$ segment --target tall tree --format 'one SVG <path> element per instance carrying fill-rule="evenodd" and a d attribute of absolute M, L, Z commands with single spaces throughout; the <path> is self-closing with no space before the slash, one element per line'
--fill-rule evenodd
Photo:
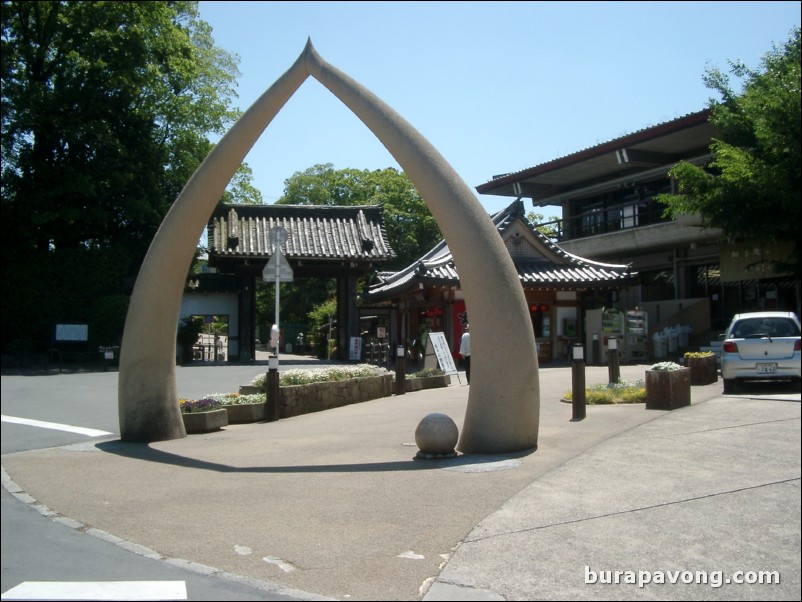
<path fill-rule="evenodd" d="M 318 164 L 302 172 L 297 172 L 285 181 L 284 194 L 276 204 L 347 206 L 383 204 L 384 218 L 388 239 L 397 256 L 393 263 L 386 265 L 387 269 L 401 269 L 417 259 L 442 239 L 439 228 L 425 203 L 407 176 L 393 168 L 372 171 L 368 170 L 348 169 L 335 170 L 332 164 Z M 316 315 L 321 311 L 328 311 L 335 293 L 334 282 L 309 279 L 282 287 L 282 298 L 288 309 L 288 321 L 308 322 L 307 312 Z M 272 287 L 261 287 L 257 293 L 257 305 L 261 308 L 270 308 L 274 302 Z M 260 318 L 267 324 L 270 318 L 260 310 Z"/>
<path fill-rule="evenodd" d="M 742 93 L 733 92 L 727 75 L 714 68 L 707 71 L 705 77 L 707 87 L 719 93 L 721 100 L 710 99 L 711 121 L 722 134 L 711 145 L 713 160 L 706 168 L 681 162 L 669 174 L 677 181 L 680 195 L 660 195 L 659 200 L 667 205 L 667 214 L 699 213 L 707 226 L 720 228 L 730 242 L 760 246 L 776 242 L 786 243 L 792 252 L 782 261 L 774 263 L 776 271 L 800 275 L 801 204 L 800 171 L 801 167 L 800 138 L 802 108 L 800 102 L 800 29 L 796 28 L 782 47 L 775 47 L 762 58 L 760 70 L 752 70 L 739 61 L 731 63 L 731 74 L 744 81 Z"/>
<path fill-rule="evenodd" d="M 352 206 L 384 204 L 384 219 L 390 243 L 397 255 L 397 260 L 389 268 L 403 268 L 418 258 L 441 240 L 442 236 L 435 220 L 417 190 L 405 174 L 393 168 L 387 168 L 380 170 L 334 169 L 332 164 L 318 164 L 302 172 L 297 172 L 285 182 L 285 193 L 276 204 Z"/>
<path fill-rule="evenodd" d="M 32 1 L 2 1 L 2 230 L 4 239 L 2 312 L 16 319 L 4 323 L 3 349 L 13 340 L 32 339 L 40 346 L 47 343 L 54 323 L 64 320 L 90 322 L 90 337 L 105 345 L 121 332 L 125 309 L 124 299 L 155 232 L 174 198 L 212 147 L 207 135 L 221 135 L 237 114 L 231 107 L 237 70 L 237 58 L 214 46 L 210 26 L 198 18 L 197 2 Z"/>

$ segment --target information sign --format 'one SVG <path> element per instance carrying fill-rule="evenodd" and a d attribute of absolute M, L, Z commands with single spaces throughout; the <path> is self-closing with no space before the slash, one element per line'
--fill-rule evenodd
<path fill-rule="evenodd" d="M 427 346 L 427 356 L 429 345 L 432 348 L 436 357 L 441 370 L 446 374 L 455 374 L 458 372 L 444 333 L 442 332 L 431 332 L 428 337 Z"/>
<path fill-rule="evenodd" d="M 277 281 L 281 282 L 293 282 L 293 271 L 290 265 L 278 247 L 270 258 L 263 271 L 262 277 L 265 282 Z"/>
<path fill-rule="evenodd" d="M 57 341 L 77 341 L 84 342 L 88 340 L 88 324 L 56 324 L 55 339 Z"/>
<path fill-rule="evenodd" d="M 353 361 L 357 361 L 361 360 L 362 352 L 362 337 L 350 337 L 349 354 L 349 360 Z"/>

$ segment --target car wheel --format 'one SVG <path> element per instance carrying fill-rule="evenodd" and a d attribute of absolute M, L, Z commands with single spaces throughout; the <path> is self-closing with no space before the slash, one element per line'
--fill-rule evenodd
<path fill-rule="evenodd" d="M 726 394 L 731 394 L 735 393 L 736 383 L 735 379 L 723 379 L 723 392 Z"/>

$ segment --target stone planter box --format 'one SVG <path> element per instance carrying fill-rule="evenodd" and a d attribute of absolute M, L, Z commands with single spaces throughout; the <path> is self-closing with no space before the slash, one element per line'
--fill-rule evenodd
<path fill-rule="evenodd" d="M 448 375 L 441 375 L 437 376 L 433 376 L 420 378 L 408 378 L 404 380 L 405 392 L 412 392 L 429 389 L 445 387 L 451 385 L 451 377 Z"/>
<path fill-rule="evenodd" d="M 693 357 L 687 358 L 688 366 L 691 373 L 691 385 L 698 386 L 716 383 L 718 379 L 717 358 L 714 354 L 708 357 Z"/>
<path fill-rule="evenodd" d="M 228 404 L 223 407 L 227 413 L 228 424 L 238 424 L 256 422 L 266 419 L 266 403 L 255 403 L 253 404 Z"/>
<path fill-rule="evenodd" d="M 302 385 L 280 387 L 280 417 L 285 418 L 334 408 L 367 401 L 392 395 L 394 378 L 392 372 L 378 376 L 351 379 L 342 381 L 313 383 Z"/>
<path fill-rule="evenodd" d="M 303 414 L 325 410 L 384 397 L 388 397 L 393 394 L 394 374 L 388 373 L 382 375 L 338 381 L 312 383 L 303 385 L 285 386 L 280 386 L 280 418 L 286 418 Z M 258 393 L 265 393 L 263 388 L 244 385 L 239 388 L 240 395 Z"/>
<path fill-rule="evenodd" d="M 223 427 L 228 425 L 228 415 L 226 409 L 220 409 L 207 412 L 187 413 L 182 414 L 185 429 L 188 434 L 209 432 L 221 429 Z"/>
<path fill-rule="evenodd" d="M 690 394 L 691 380 L 689 367 L 673 371 L 666 371 L 646 370 L 645 375 L 646 401 L 646 409 L 658 409 L 671 410 L 690 405 L 691 398 Z"/>

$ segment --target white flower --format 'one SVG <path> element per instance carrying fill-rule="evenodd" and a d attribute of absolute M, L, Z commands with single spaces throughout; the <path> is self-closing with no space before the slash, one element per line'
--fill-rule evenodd
<path fill-rule="evenodd" d="M 668 362 L 663 362 L 657 363 L 651 366 L 649 370 L 656 371 L 673 371 L 680 370 L 684 367 L 674 362 L 666 361 Z"/>

